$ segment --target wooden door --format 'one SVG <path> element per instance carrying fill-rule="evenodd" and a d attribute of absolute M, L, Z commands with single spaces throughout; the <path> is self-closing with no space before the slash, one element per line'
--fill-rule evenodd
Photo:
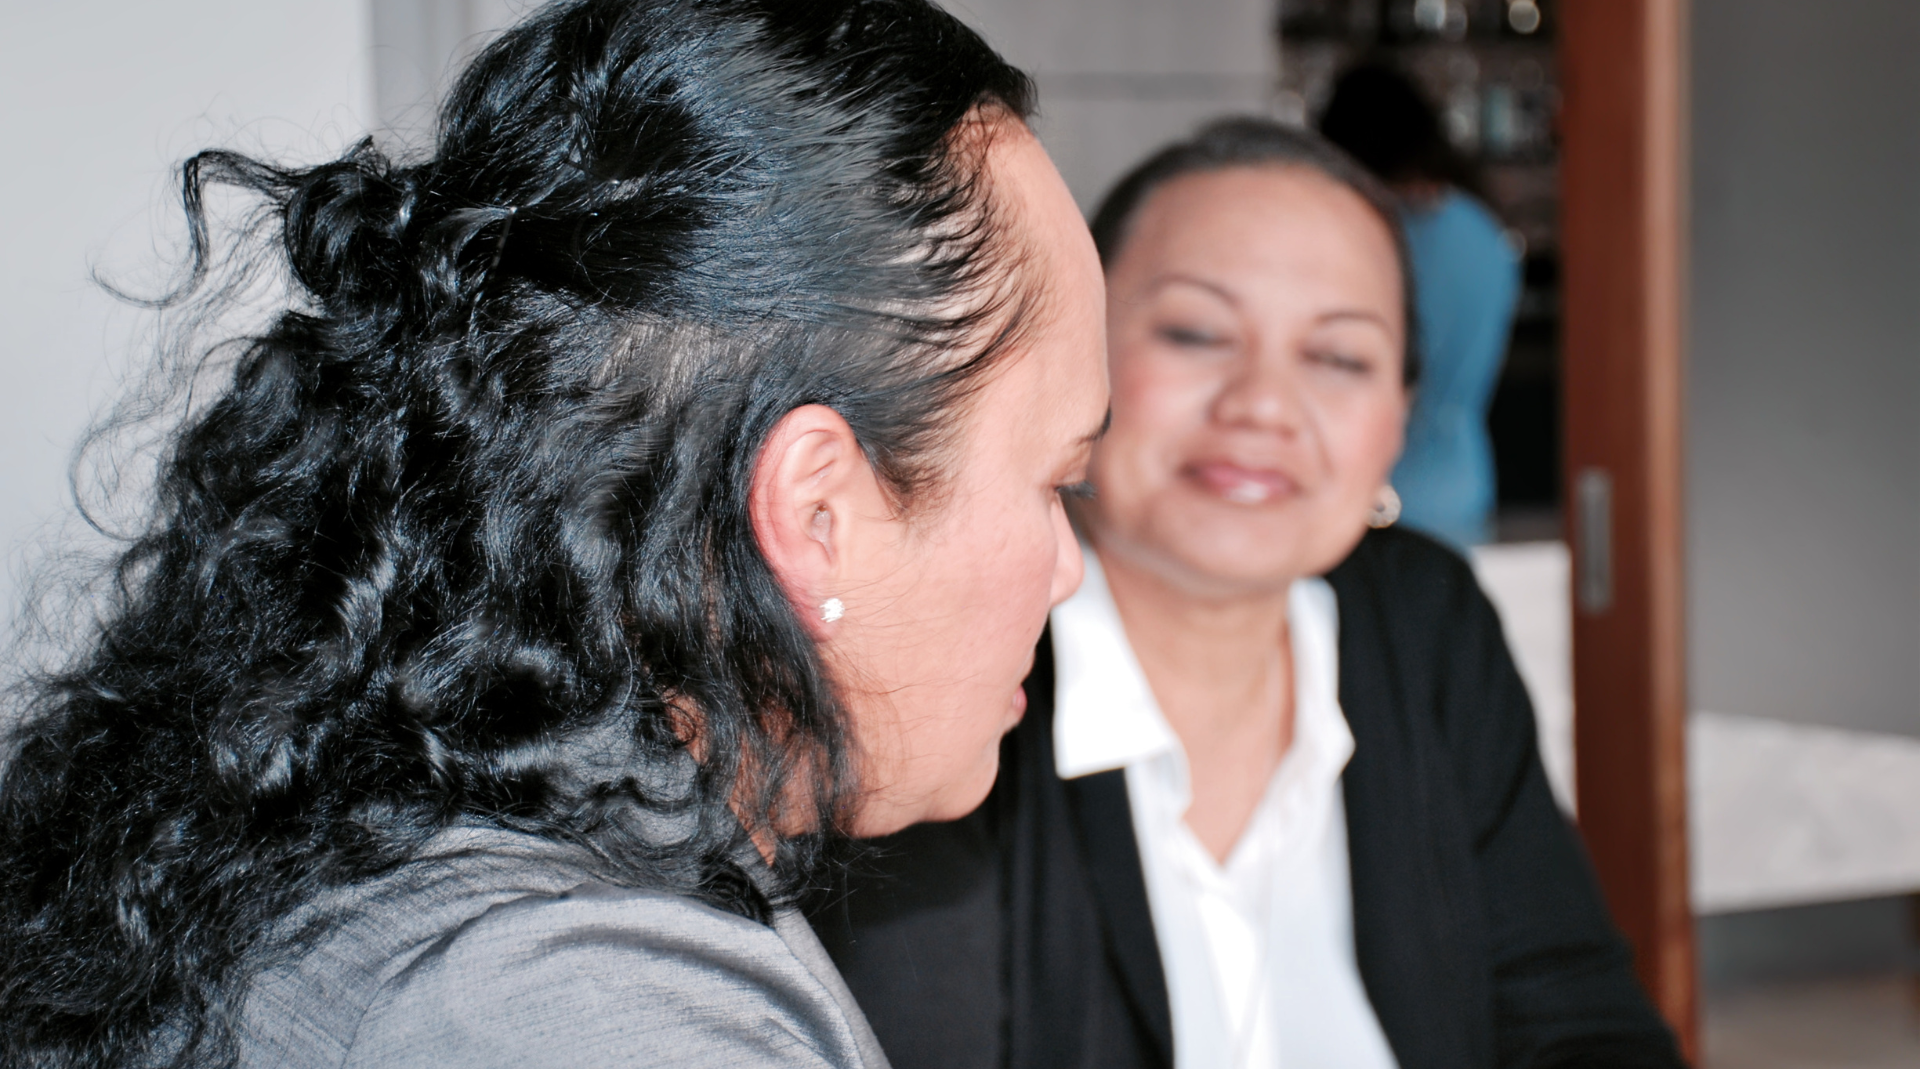
<path fill-rule="evenodd" d="M 1567 526 L 1575 560 L 1574 676 L 1579 823 L 1615 917 L 1634 945 L 1639 974 L 1692 1058 L 1695 1052 L 1695 972 L 1688 876 L 1685 752 L 1686 713 L 1681 493 L 1685 144 L 1685 0 L 1563 0 L 1560 10 L 1564 308 L 1563 361 Z"/>

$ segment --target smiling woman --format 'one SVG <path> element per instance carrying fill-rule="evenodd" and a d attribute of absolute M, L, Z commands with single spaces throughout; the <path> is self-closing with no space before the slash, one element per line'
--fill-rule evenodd
<path fill-rule="evenodd" d="M 1081 560 L 1058 491 L 1081 480 L 1106 406 L 1099 260 L 1062 183 L 1024 123 L 1031 88 L 975 35 L 924 0 L 571 0 L 542 8 L 479 55 L 446 102 L 431 156 L 394 162 L 366 143 L 337 161 L 297 170 L 215 150 L 187 161 L 183 185 L 194 255 L 178 305 L 218 307 L 231 291 L 201 292 L 222 262 L 285 266 L 298 301 L 252 339 L 200 339 L 183 374 L 229 353 L 232 376 L 167 441 L 152 520 L 124 551 L 97 631 L 62 671 L 25 689 L 0 802 L 0 1064 L 42 1066 L 884 1066 L 866 1022 L 790 901 L 834 833 L 872 834 L 967 812 L 986 794 L 1046 612 L 1080 582 Z M 203 197 L 223 184 L 260 200 L 255 226 L 232 251 L 216 247 Z"/>

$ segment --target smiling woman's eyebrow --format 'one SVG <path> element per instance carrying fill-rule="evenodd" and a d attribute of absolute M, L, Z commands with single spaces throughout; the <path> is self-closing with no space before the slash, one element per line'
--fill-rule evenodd
<path fill-rule="evenodd" d="M 1320 324 L 1349 321 L 1365 322 L 1377 326 L 1391 335 L 1394 332 L 1389 319 L 1376 313 L 1361 309 L 1344 309 L 1326 313 L 1316 317 L 1316 323 Z"/>
<path fill-rule="evenodd" d="M 1237 308 L 1240 302 L 1235 294 L 1218 284 L 1199 277 L 1183 273 L 1171 273 L 1156 277 L 1145 288 L 1145 292 L 1151 294 L 1175 284 L 1185 284 L 1210 292 L 1228 304 Z"/>

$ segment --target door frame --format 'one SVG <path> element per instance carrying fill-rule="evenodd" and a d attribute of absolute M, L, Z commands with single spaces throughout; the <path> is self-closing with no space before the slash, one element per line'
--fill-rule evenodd
<path fill-rule="evenodd" d="M 1696 969 L 1688 875 L 1682 448 L 1686 225 L 1686 0 L 1562 0 L 1560 6 L 1564 444 L 1566 529 L 1573 554 L 1575 745 L 1579 824 L 1613 915 L 1633 945 L 1639 975 L 1692 1061 L 1697 1051 Z"/>

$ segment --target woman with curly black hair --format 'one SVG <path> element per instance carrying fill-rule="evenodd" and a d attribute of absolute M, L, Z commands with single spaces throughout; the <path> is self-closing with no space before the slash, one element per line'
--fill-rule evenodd
<path fill-rule="evenodd" d="M 255 337 L 200 350 L 236 353 L 227 386 L 191 411 L 164 454 L 153 519 L 123 552 L 97 632 L 63 669 L 25 689 L 0 798 L 0 1063 L 41 1066 L 885 1065 L 859 1010 L 790 902 L 833 834 L 874 835 L 969 812 L 985 794 L 1048 608 L 1078 585 L 1081 563 L 1058 493 L 1079 481 L 1106 405 L 1098 258 L 1061 182 L 1025 125 L 1030 85 L 967 29 L 923 0 L 571 0 L 542 10 L 484 51 L 451 93 L 429 158 L 394 162 L 369 145 L 307 170 L 209 151 L 184 166 L 194 279 L 178 302 L 222 300 L 204 194 L 221 185 L 258 197 L 299 299 Z"/>

